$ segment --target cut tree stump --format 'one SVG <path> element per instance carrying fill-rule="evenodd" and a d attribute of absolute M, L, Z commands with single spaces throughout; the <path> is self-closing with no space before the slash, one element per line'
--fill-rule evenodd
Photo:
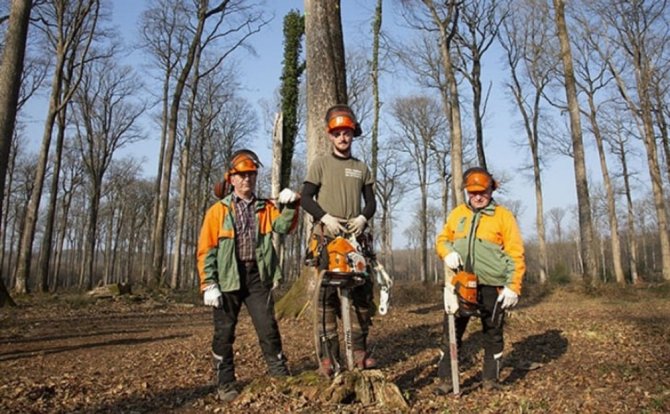
<path fill-rule="evenodd" d="M 387 381 L 381 370 L 355 370 L 353 371 L 344 371 L 336 376 L 331 380 L 320 375 L 315 371 L 306 371 L 292 377 L 280 378 L 263 377 L 253 380 L 241 393 L 235 401 L 241 406 L 247 406 L 257 399 L 259 395 L 269 395 L 273 393 L 309 400 L 317 399 L 326 404 L 338 405 L 359 403 L 367 407 L 376 407 L 386 412 L 405 412 L 409 410 L 409 406 L 399 389 L 394 383 Z"/>
<path fill-rule="evenodd" d="M 404 411 L 409 408 L 405 399 L 399 389 L 393 382 L 387 381 L 381 370 L 365 370 L 363 371 L 355 370 L 353 371 L 345 371 L 335 377 L 330 385 L 321 395 L 322 402 L 333 404 L 342 404 L 359 402 L 366 406 L 371 405 L 376 405 L 386 408 L 390 411 Z"/>

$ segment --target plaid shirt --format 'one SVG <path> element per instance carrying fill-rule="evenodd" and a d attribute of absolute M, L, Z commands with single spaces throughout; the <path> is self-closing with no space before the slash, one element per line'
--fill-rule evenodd
<path fill-rule="evenodd" d="M 256 199 L 254 195 L 248 202 L 233 193 L 233 199 L 235 211 L 236 243 L 236 247 L 238 259 L 242 261 L 251 261 L 255 260 L 255 236 L 256 232 L 254 219 Z"/>

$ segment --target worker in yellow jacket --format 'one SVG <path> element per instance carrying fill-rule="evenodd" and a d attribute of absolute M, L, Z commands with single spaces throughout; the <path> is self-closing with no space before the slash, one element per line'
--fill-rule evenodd
<path fill-rule="evenodd" d="M 493 191 L 497 189 L 497 183 L 485 168 L 473 167 L 464 172 L 463 183 L 467 196 L 467 202 L 456 207 L 451 211 L 443 228 L 436 241 L 436 251 L 447 267 L 456 272 L 462 270 L 475 274 L 477 282 L 476 303 L 469 306 L 459 299 L 453 285 L 449 283 L 444 291 L 445 315 L 441 351 L 442 356 L 438 368 L 438 392 L 446 394 L 451 391 L 451 382 L 446 379 L 451 371 L 448 343 L 447 313 L 454 313 L 456 317 L 456 338 L 459 349 L 470 317 L 478 315 L 482 323 L 484 354 L 482 377 L 483 386 L 488 389 L 499 387 L 499 373 L 504 343 L 503 338 L 504 310 L 514 307 L 518 301 L 526 268 L 523 242 L 517 222 L 512 213 L 493 199 Z"/>

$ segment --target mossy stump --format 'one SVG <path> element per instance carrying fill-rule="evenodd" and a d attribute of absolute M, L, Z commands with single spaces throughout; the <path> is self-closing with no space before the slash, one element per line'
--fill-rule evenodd
<path fill-rule="evenodd" d="M 326 403 L 335 404 L 360 403 L 366 406 L 375 405 L 389 409 L 391 411 L 404 411 L 408 409 L 408 405 L 399 389 L 393 382 L 387 381 L 381 370 L 354 370 L 352 371 L 345 371 L 336 376 L 328 387 L 324 391 L 321 395 L 321 400 Z"/>
<path fill-rule="evenodd" d="M 276 378 L 264 377 L 255 379 L 246 387 L 236 401 L 240 405 L 251 404 L 260 394 L 267 396 L 272 393 L 308 400 L 318 400 L 325 404 L 331 405 L 354 404 L 358 403 L 368 407 L 375 406 L 389 412 L 405 412 L 410 408 L 398 387 L 394 383 L 387 381 L 381 370 L 344 371 L 334 377 L 332 381 L 320 375 L 315 371 L 306 371 L 295 376 L 283 378 Z"/>

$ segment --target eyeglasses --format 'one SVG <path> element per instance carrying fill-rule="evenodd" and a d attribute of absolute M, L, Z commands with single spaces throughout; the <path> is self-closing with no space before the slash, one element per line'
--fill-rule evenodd
<path fill-rule="evenodd" d="M 249 171 L 247 172 L 242 172 L 236 173 L 232 176 L 237 176 L 241 179 L 247 179 L 256 178 L 257 174 L 257 172 L 253 171 Z"/>

